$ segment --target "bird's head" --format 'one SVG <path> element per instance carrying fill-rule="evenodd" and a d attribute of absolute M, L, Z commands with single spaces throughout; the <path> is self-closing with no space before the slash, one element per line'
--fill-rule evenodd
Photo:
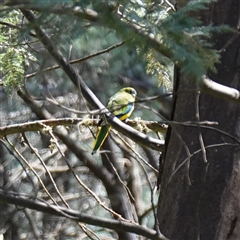
<path fill-rule="evenodd" d="M 125 87 L 127 88 L 124 88 L 119 91 L 124 92 L 125 92 L 132 95 L 134 98 L 136 97 L 137 93 L 135 89 L 130 87 Z"/>

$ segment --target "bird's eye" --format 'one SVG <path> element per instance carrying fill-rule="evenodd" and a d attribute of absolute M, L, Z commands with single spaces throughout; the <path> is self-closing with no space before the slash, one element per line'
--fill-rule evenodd
<path fill-rule="evenodd" d="M 137 94 L 135 90 L 136 89 L 131 88 L 128 88 L 124 89 L 125 92 L 130 94 L 134 96 L 138 95 Z"/>
<path fill-rule="evenodd" d="M 134 94 L 134 90 L 133 89 L 129 89 L 128 91 L 130 94 Z"/>

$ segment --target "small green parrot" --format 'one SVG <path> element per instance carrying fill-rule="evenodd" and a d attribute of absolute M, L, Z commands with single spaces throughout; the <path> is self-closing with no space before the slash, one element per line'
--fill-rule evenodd
<path fill-rule="evenodd" d="M 130 87 L 126 87 L 128 88 L 123 88 L 109 99 L 107 106 L 108 110 L 115 116 L 121 120 L 123 121 L 129 117 L 133 111 L 134 109 L 134 104 L 137 93 L 135 89 Z M 109 133 L 111 128 L 111 126 L 106 123 L 105 123 L 98 132 L 95 141 L 94 141 L 92 154 L 96 153 L 96 152 L 102 145 Z"/>

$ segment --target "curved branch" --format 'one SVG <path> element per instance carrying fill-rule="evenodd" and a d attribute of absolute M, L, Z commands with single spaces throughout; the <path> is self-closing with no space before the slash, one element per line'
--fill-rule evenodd
<path fill-rule="evenodd" d="M 198 83 L 200 88 L 201 92 L 209 94 L 218 98 L 224 99 L 240 103 L 240 92 L 236 89 L 222 85 L 222 84 L 217 83 L 205 76 L 203 76 L 202 79 L 200 79 Z"/>
<path fill-rule="evenodd" d="M 31 200 L 27 198 L 20 197 L 19 194 L 6 192 L 0 190 L 0 202 L 4 202 L 8 204 L 13 204 L 19 206 L 24 207 L 42 212 L 46 212 L 46 213 L 74 220 L 74 221 L 81 222 L 93 225 L 110 229 L 117 231 L 125 231 L 135 233 L 139 235 L 147 237 L 148 239 L 159 240 L 169 240 L 160 233 L 159 237 L 155 231 L 139 225 L 128 222 L 121 221 L 98 217 L 87 214 L 81 213 L 77 211 L 54 205 L 47 204 L 41 201 Z"/>
<path fill-rule="evenodd" d="M 100 119 L 95 119 L 75 118 L 58 118 L 60 119 L 55 119 L 39 120 L 31 122 L 22 123 L 4 126 L 0 128 L 0 137 L 5 137 L 3 136 L 14 134 L 26 132 L 30 131 L 34 132 L 38 131 L 43 130 L 47 127 L 46 126 L 52 127 L 56 127 L 61 125 L 64 126 L 74 125 L 78 124 L 84 126 L 98 126 L 99 124 Z M 156 121 L 133 120 L 131 120 L 127 119 L 126 123 L 127 125 L 145 130 L 149 129 L 155 132 L 157 132 L 166 133 L 167 129 L 167 125 L 165 124 L 160 123 Z"/>
<path fill-rule="evenodd" d="M 140 133 L 131 127 L 123 123 L 116 117 L 113 118 L 111 114 L 104 106 L 90 89 L 75 70 L 67 61 L 59 50 L 58 50 L 53 46 L 49 37 L 43 28 L 36 23 L 36 18 L 32 11 L 24 9 L 20 9 L 29 22 L 33 24 L 33 27 L 39 40 L 41 41 L 44 46 L 68 76 L 69 78 L 74 84 L 77 88 L 81 87 L 81 92 L 85 98 L 92 107 L 96 109 L 103 109 L 103 113 L 107 115 L 108 122 L 111 126 L 127 136 L 137 143 L 143 146 L 146 146 L 146 142 L 150 148 L 160 151 L 162 151 L 164 147 L 164 141 L 159 140 L 149 137 L 142 133 Z"/>

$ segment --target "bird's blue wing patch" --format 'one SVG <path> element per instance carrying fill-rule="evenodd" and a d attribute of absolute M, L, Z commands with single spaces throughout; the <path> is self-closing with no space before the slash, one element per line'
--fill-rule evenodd
<path fill-rule="evenodd" d="M 125 111 L 120 114 L 115 116 L 120 119 L 124 116 L 126 115 L 126 119 L 127 118 L 129 113 L 133 110 L 133 103 L 129 103 L 124 110 Z"/>

